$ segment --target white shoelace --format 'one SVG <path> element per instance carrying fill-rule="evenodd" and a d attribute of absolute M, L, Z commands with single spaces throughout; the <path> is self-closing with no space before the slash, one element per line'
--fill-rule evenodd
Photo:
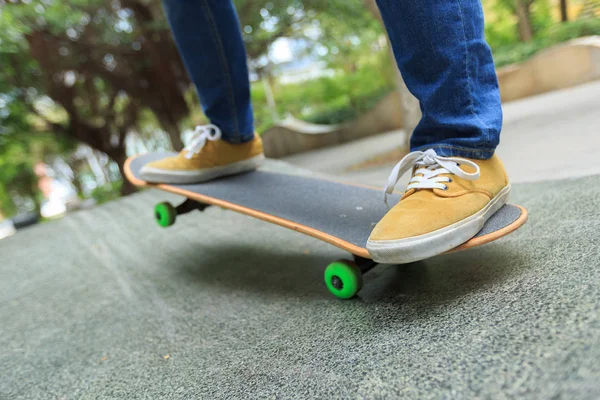
<path fill-rule="evenodd" d="M 451 182 L 451 178 L 438 175 L 445 174 L 452 174 L 467 180 L 477 180 L 480 176 L 480 169 L 478 165 L 471 161 L 465 159 L 454 157 L 440 157 L 432 148 L 424 152 L 416 151 L 408 154 L 394 167 L 388 179 L 384 194 L 384 203 L 389 206 L 387 200 L 387 195 L 392 194 L 397 183 L 402 176 L 416 165 L 419 167 L 415 172 L 406 189 L 436 189 L 447 190 L 445 183 Z M 472 173 L 468 173 L 460 168 L 461 164 L 473 167 L 476 171 Z"/>
<path fill-rule="evenodd" d="M 215 141 L 220 140 L 222 135 L 221 131 L 217 126 L 212 124 L 201 126 L 196 126 L 194 131 L 194 135 L 190 141 L 190 143 L 184 148 L 187 152 L 185 156 L 187 159 L 191 159 L 194 155 L 198 154 L 205 145 L 207 141 Z"/>

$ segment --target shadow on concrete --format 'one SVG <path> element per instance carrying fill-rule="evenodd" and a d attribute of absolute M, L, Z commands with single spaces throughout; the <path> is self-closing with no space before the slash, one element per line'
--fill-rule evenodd
<path fill-rule="evenodd" d="M 232 292 L 248 292 L 277 297 L 300 297 L 325 298 L 329 295 L 322 281 L 322 274 L 325 267 L 333 260 L 325 254 L 321 253 L 309 254 L 308 250 L 298 251 L 274 248 L 267 249 L 233 243 L 224 243 L 211 247 L 210 249 L 184 248 L 187 257 L 194 259 L 202 260 L 202 262 L 194 266 L 183 267 L 179 270 L 180 274 L 189 279 L 201 282 L 205 285 L 213 285 Z"/>
<path fill-rule="evenodd" d="M 419 315 L 425 318 L 430 314 L 465 296 L 504 282 L 509 276 L 513 278 L 527 268 L 528 257 L 520 253 L 518 247 L 513 247 L 510 242 L 497 243 L 458 253 L 446 255 L 407 265 L 380 265 L 365 275 L 363 288 L 358 297 L 350 301 L 414 309 L 409 315 Z M 180 268 L 179 273 L 186 279 L 233 292 L 259 293 L 264 296 L 292 298 L 331 299 L 322 279 L 324 269 L 333 259 L 326 253 L 309 254 L 277 248 L 263 249 L 259 251 L 254 247 L 232 244 L 224 244 L 208 249 L 186 248 L 187 257 L 204 261 L 200 264 Z M 248 268 L 249 264 L 258 267 Z"/>
<path fill-rule="evenodd" d="M 392 307 L 400 307 L 406 310 L 398 315 L 410 319 L 426 319 L 459 302 L 464 298 L 477 295 L 484 292 L 493 292 L 507 280 L 516 278 L 529 268 L 530 258 L 508 243 L 497 243 L 455 254 L 445 255 L 406 265 L 390 266 L 382 266 L 367 277 L 365 286 L 360 296 L 363 301 L 372 301 Z"/>

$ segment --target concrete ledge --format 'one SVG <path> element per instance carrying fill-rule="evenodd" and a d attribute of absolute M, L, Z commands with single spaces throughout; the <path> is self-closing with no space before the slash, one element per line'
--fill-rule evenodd
<path fill-rule="evenodd" d="M 555 90 L 563 89 L 600 79 L 600 36 L 591 36 L 573 40 L 543 51 L 523 63 L 508 66 L 498 70 L 498 76 L 500 87 L 502 102 L 511 101 Z"/>
<path fill-rule="evenodd" d="M 397 92 L 392 92 L 384 98 L 370 111 L 348 123 L 333 125 L 318 125 L 309 123 L 290 117 L 267 130 L 262 135 L 266 156 L 273 158 L 278 158 L 293 154 L 300 153 L 320 148 L 337 145 L 380 133 L 396 130 L 402 128 L 402 119 L 400 98 Z"/>

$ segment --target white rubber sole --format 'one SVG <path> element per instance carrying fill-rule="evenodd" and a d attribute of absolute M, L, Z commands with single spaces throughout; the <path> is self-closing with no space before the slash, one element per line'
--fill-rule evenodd
<path fill-rule="evenodd" d="M 264 153 L 251 158 L 222 166 L 189 171 L 174 171 L 166 170 L 145 166 L 141 169 L 140 174 L 141 178 L 147 182 L 152 183 L 181 184 L 201 183 L 221 177 L 238 174 L 256 169 L 264 163 L 265 158 Z"/>
<path fill-rule="evenodd" d="M 441 229 L 419 236 L 396 240 L 368 240 L 366 248 L 375 262 L 390 264 L 404 264 L 429 258 L 443 253 L 457 247 L 475 236 L 483 227 L 486 221 L 497 211 L 507 203 L 511 188 L 510 184 L 505 187 L 481 210 L 475 214 L 463 220 Z"/>

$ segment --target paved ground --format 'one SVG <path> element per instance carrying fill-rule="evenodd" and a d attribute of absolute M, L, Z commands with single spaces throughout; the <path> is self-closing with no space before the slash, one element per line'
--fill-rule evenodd
<path fill-rule="evenodd" d="M 328 294 L 322 282 L 323 266 L 345 253 L 311 238 L 217 208 L 181 218 L 175 227 L 164 231 L 156 227 L 149 213 L 153 204 L 167 196 L 151 190 L 92 210 L 77 212 L 60 221 L 39 225 L 0 242 L 0 399 L 126 398 L 131 399 L 182 398 L 469 398 L 478 397 L 594 399 L 600 391 L 600 268 L 600 223 L 597 217 L 600 176 L 563 181 L 515 186 L 515 201 L 530 208 L 532 221 L 516 234 L 485 247 L 406 266 L 383 266 L 369 273 L 359 299 L 340 302 Z"/>
<path fill-rule="evenodd" d="M 323 267 L 346 254 L 312 238 L 217 208 L 183 217 L 169 230 L 158 229 L 150 216 L 152 205 L 170 196 L 151 190 L 94 209 L 74 213 L 62 220 L 30 228 L 0 242 L 0 399 L 124 398 L 129 399 L 183 398 L 510 398 L 597 399 L 600 392 L 600 221 L 598 217 L 600 175 L 580 178 L 514 185 L 513 200 L 529 208 L 532 219 L 522 230 L 488 246 L 405 266 L 382 266 L 367 274 L 360 298 L 341 302 L 329 295 L 322 282 Z M 528 150 L 507 162 L 515 180 L 524 175 L 543 180 L 547 172 L 585 174 L 598 173 L 597 110 L 581 109 L 561 134 L 578 137 L 579 144 L 550 146 L 558 138 L 559 112 L 569 104 L 556 105 L 559 98 L 543 97 L 516 107 L 509 115 L 503 146 L 509 146 L 513 134 Z M 567 92 L 570 104 L 599 89 L 594 84 Z M 269 167 L 279 170 L 289 167 L 274 161 Z M 540 143 L 549 149 L 547 154 L 534 149 Z M 369 176 L 346 175 L 352 179 L 365 179 Z"/>

